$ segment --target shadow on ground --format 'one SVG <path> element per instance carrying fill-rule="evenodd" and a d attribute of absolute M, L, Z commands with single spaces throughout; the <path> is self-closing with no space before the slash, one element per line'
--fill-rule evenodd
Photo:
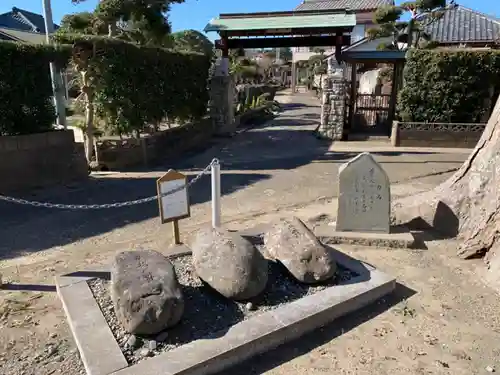
<path fill-rule="evenodd" d="M 135 169 L 139 172 L 165 171 L 171 168 L 183 171 L 193 170 L 193 175 L 205 168 L 212 158 L 220 158 L 222 166 L 222 194 L 227 195 L 263 180 L 271 178 L 271 174 L 258 171 L 283 170 L 290 170 L 315 162 L 342 163 L 355 156 L 360 152 L 329 152 L 331 142 L 317 139 L 314 135 L 313 131 L 317 124 L 318 109 L 301 103 L 283 104 L 284 111 L 279 117 L 264 125 L 258 125 L 252 130 L 240 133 L 230 141 L 218 141 L 214 140 L 192 152 L 182 154 L 182 158 L 164 161 L 161 166 L 147 169 Z M 82 239 L 102 234 L 127 225 L 158 217 L 158 204 L 154 201 L 146 204 L 92 211 L 48 209 L 0 202 L 0 239 L 0 259 L 5 259 L 54 247 L 63 246 Z M 80 184 L 74 187 L 62 187 L 23 196 L 24 199 L 67 204 L 104 204 L 134 200 L 157 194 L 155 178 L 101 178 L 91 178 L 88 183 Z M 210 178 L 206 176 L 190 188 L 191 205 L 210 201 Z M 392 152 L 374 152 L 373 155 L 394 156 L 414 153 Z"/>
<path fill-rule="evenodd" d="M 415 291 L 401 284 L 397 283 L 395 291 L 390 295 L 351 314 L 336 320 L 332 323 L 318 330 L 316 330 L 298 339 L 283 345 L 262 355 L 252 358 L 240 364 L 225 371 L 218 373 L 218 375 L 255 375 L 262 374 L 285 363 L 290 361 L 299 356 L 304 355 L 321 346 L 350 331 L 360 325 L 376 317 L 401 302 L 415 295 Z"/>
<path fill-rule="evenodd" d="M 314 125 L 318 125 L 318 121 L 313 119 L 309 119 L 301 117 L 299 118 L 285 117 L 287 118 L 277 118 L 275 119 L 271 122 L 265 125 L 267 126 L 278 127 L 294 126 L 293 127 L 301 126 Z M 313 130 L 305 129 L 301 131 L 311 131 Z"/>
<path fill-rule="evenodd" d="M 2 215 L 2 227 L 0 231 L 0 259 L 5 259 L 54 247 L 63 246 L 76 241 L 108 232 L 121 227 L 158 216 L 158 204 L 155 200 L 148 203 L 118 208 L 112 208 L 97 210 L 72 210 L 34 207 L 30 206 L 0 202 L 0 211 Z M 68 189 L 63 193 L 58 194 L 54 192 L 48 196 L 38 197 L 25 197 L 26 199 L 41 200 L 64 204 L 106 204 L 133 200 L 156 195 L 156 178 L 108 178 L 106 179 L 94 179 L 72 190 Z M 222 194 L 226 195 L 270 177 L 268 174 L 233 173 L 224 173 L 221 177 Z M 190 203 L 195 204 L 206 202 L 211 199 L 210 176 L 204 176 L 189 189 Z"/>
<path fill-rule="evenodd" d="M 308 106 L 302 103 L 281 103 L 280 105 L 283 110 L 289 110 L 303 108 L 307 107 Z"/>
<path fill-rule="evenodd" d="M 227 146 L 217 150 L 209 150 L 203 154 L 162 167 L 193 171 L 194 175 L 210 161 L 210 153 L 221 159 L 222 169 L 222 194 L 227 195 L 263 180 L 271 178 L 271 174 L 258 171 L 281 170 L 291 170 L 314 162 L 343 163 L 357 155 L 359 152 L 328 152 L 330 142 L 316 139 L 308 127 L 289 128 L 274 130 L 261 129 L 244 133 Z M 61 210 L 50 208 L 43 208 L 0 202 L 1 221 L 0 236 L 0 259 L 5 259 L 55 247 L 62 246 L 158 216 L 158 204 L 155 201 L 145 204 L 99 210 Z M 156 178 L 94 178 L 88 183 L 80 184 L 73 188 L 60 188 L 32 196 L 23 196 L 24 199 L 66 204 L 104 204 L 135 200 L 156 194 Z M 209 176 L 205 176 L 190 188 L 191 205 L 209 201 L 211 197 Z M 374 155 L 392 156 L 401 155 L 401 152 L 373 152 Z M 415 161 L 422 164 L 428 161 Z"/>

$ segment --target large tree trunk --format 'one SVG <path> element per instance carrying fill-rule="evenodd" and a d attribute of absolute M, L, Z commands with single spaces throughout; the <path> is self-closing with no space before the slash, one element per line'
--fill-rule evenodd
<path fill-rule="evenodd" d="M 431 191 L 396 201 L 393 208 L 395 223 L 404 223 L 422 228 L 428 226 L 449 237 L 458 237 L 461 241 L 458 251 L 459 256 L 465 259 L 484 256 L 492 272 L 494 269 L 500 281 L 500 205 L 499 193 L 500 185 L 500 98 L 499 97 L 482 136 L 477 145 L 467 160 L 457 172 L 449 179 Z"/>

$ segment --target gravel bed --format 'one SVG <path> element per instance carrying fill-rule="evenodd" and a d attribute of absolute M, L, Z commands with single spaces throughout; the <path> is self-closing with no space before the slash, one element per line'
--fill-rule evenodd
<path fill-rule="evenodd" d="M 172 259 L 179 281 L 182 286 L 185 303 L 185 310 L 182 320 L 178 325 L 163 332 L 153 337 L 140 337 L 127 334 L 118 321 L 115 314 L 109 291 L 110 282 L 102 279 L 96 279 L 89 281 L 89 285 L 112 331 L 124 354 L 130 364 L 139 363 L 142 359 L 168 351 L 192 341 L 208 337 L 226 329 L 239 322 L 305 296 L 310 295 L 356 276 L 352 271 L 339 266 L 337 276 L 327 283 L 312 286 L 299 283 L 289 275 L 284 267 L 273 262 L 269 262 L 269 277 L 267 287 L 264 293 L 256 299 L 249 302 L 237 302 L 226 299 L 202 282 L 195 274 L 190 255 Z"/>

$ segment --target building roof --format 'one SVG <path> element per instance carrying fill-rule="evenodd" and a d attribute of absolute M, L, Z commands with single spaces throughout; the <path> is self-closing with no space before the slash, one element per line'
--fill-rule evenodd
<path fill-rule="evenodd" d="M 18 42 L 37 44 L 42 44 L 46 43 L 46 39 L 45 34 L 17 30 L 5 28 L 0 27 L 0 39 Z"/>
<path fill-rule="evenodd" d="M 346 61 L 361 61 L 376 60 L 380 62 L 386 62 L 400 60 L 404 60 L 406 52 L 399 50 L 379 50 L 378 46 L 383 43 L 385 44 L 393 42 L 391 37 L 385 37 L 372 40 L 368 38 L 364 38 L 348 46 L 342 47 L 342 59 Z M 325 56 L 325 60 L 334 57 L 333 53 Z"/>
<path fill-rule="evenodd" d="M 296 12 L 275 12 L 277 13 L 257 14 L 248 14 L 222 15 L 218 18 L 212 19 L 207 25 L 204 30 L 205 32 L 218 31 L 232 31 L 255 30 L 272 30 L 317 28 L 354 27 L 356 24 L 356 18 L 354 14 L 350 14 L 343 12 L 336 12 L 316 14 Z"/>
<path fill-rule="evenodd" d="M 487 15 L 459 5 L 456 7 L 446 11 L 442 18 L 441 18 L 427 27 L 427 31 L 430 35 L 432 40 L 443 44 L 462 43 L 469 43 L 492 42 L 500 37 L 500 20 L 496 17 Z"/>
<path fill-rule="evenodd" d="M 301 4 L 295 8 L 296 11 L 317 10 L 322 10 L 349 9 L 355 11 L 362 11 L 373 10 L 378 8 L 382 6 L 394 5 L 394 0 L 304 0 Z"/>
<path fill-rule="evenodd" d="M 11 11 L 0 15 L 0 28 L 3 28 L 21 31 L 36 33 L 45 33 L 45 29 L 44 16 L 14 7 Z M 54 24 L 54 29 L 58 29 L 58 26 Z"/>

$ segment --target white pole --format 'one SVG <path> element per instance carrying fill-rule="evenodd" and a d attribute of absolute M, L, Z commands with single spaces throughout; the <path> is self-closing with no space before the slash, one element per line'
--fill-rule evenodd
<path fill-rule="evenodd" d="M 63 89 L 62 78 L 54 62 L 50 62 L 50 70 L 55 106 L 57 117 L 57 124 L 63 126 L 66 130 L 66 123 L 65 102 L 63 99 Z M 54 26 L 51 7 L 50 0 L 43 0 L 44 18 L 45 23 L 46 39 L 47 44 L 51 44 L 50 36 L 54 31 Z"/>
<path fill-rule="evenodd" d="M 213 228 L 217 228 L 221 226 L 221 202 L 220 204 L 221 196 L 221 182 L 220 165 L 218 161 L 214 161 L 212 165 L 211 170 L 211 179 L 212 201 L 212 224 Z"/>

